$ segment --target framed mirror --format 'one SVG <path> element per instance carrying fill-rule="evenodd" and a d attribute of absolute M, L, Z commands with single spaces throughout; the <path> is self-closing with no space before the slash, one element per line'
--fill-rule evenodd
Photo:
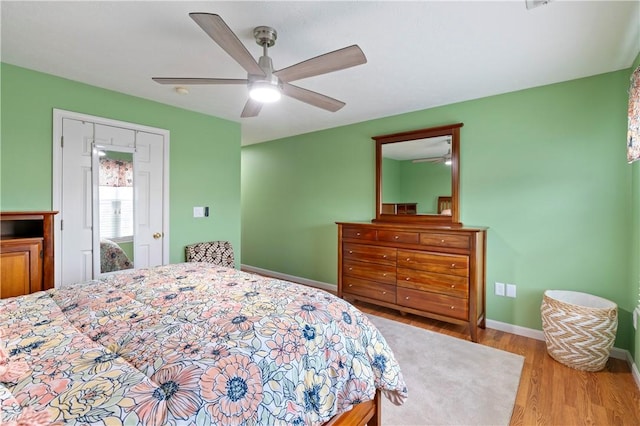
<path fill-rule="evenodd" d="M 439 225 L 459 225 L 459 200 L 460 130 L 462 123 L 448 125 L 373 137 L 376 142 L 376 217 L 374 221 L 378 222 L 429 223 Z"/>
<path fill-rule="evenodd" d="M 115 146 L 103 146 L 95 145 L 93 152 L 93 177 L 94 181 L 93 192 L 94 196 L 93 205 L 93 231 L 94 277 L 98 277 L 103 274 L 133 268 L 134 264 L 135 220 L 134 210 L 135 206 L 134 197 L 134 148 Z"/>

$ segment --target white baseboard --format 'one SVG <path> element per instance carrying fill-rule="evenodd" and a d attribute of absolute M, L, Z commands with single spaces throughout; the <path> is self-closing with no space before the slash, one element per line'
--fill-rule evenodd
<path fill-rule="evenodd" d="M 492 320 L 486 319 L 486 327 L 513 334 L 531 338 L 538 340 L 544 341 L 544 335 L 543 331 L 528 328 Z M 625 360 L 629 363 L 630 367 L 634 364 L 630 352 L 627 350 L 614 347 L 611 350 L 610 356 L 613 358 Z"/>
<path fill-rule="evenodd" d="M 337 292 L 337 286 L 332 284 L 327 283 L 290 275 L 243 264 L 241 266 L 242 270 L 302 284 L 333 292 Z M 512 334 L 544 341 L 544 335 L 541 330 L 537 330 L 493 320 L 487 319 L 486 326 L 492 329 L 507 332 Z M 633 376 L 638 387 L 640 390 L 640 372 L 635 364 L 629 350 L 613 347 L 610 354 L 612 358 L 626 360 L 632 371 Z"/>
<path fill-rule="evenodd" d="M 486 322 L 486 327 L 493 329 L 506 332 L 517 335 L 535 339 L 536 340 L 544 340 L 544 335 L 542 331 L 519 326 L 498 321 L 487 319 Z"/>
<path fill-rule="evenodd" d="M 252 266 L 243 264 L 242 263 L 241 268 L 244 272 L 245 271 L 268 276 L 289 281 L 314 287 L 329 291 L 335 293 L 337 292 L 337 286 L 332 284 L 327 283 L 308 279 L 304 278 L 281 273 Z"/>
<path fill-rule="evenodd" d="M 629 356 L 628 362 L 631 364 L 632 368 L 632 373 L 636 383 L 636 384 L 639 390 L 640 388 L 640 372 L 638 368 L 631 358 L 630 353 Z"/>

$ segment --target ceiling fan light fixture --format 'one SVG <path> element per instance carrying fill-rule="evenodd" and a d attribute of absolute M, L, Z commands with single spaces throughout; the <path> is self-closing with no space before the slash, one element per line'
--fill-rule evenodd
<path fill-rule="evenodd" d="M 281 93 L 277 85 L 275 85 L 266 81 L 256 81 L 251 85 L 249 94 L 252 99 L 258 102 L 265 103 L 270 103 L 277 102 L 281 97 Z"/>

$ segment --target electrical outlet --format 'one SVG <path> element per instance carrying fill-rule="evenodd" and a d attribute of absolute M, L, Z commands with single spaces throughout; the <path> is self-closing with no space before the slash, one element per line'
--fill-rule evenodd
<path fill-rule="evenodd" d="M 500 282 L 495 282 L 495 295 L 500 296 L 505 296 L 505 284 Z"/>
<path fill-rule="evenodd" d="M 514 284 L 506 284 L 506 296 L 508 297 L 515 298 L 516 296 L 516 285 Z"/>

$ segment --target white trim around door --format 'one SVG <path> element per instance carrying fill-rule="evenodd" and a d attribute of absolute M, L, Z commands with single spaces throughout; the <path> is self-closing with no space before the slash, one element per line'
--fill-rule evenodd
<path fill-rule="evenodd" d="M 162 182 L 163 210 L 162 231 L 163 235 L 162 246 L 162 264 L 168 264 L 170 251 L 169 224 L 170 199 L 169 194 L 169 152 L 170 132 L 165 129 L 156 128 L 128 122 L 121 121 L 75 112 L 58 109 L 53 109 L 52 164 L 52 206 L 53 210 L 61 211 L 62 205 L 63 183 L 62 179 L 63 141 L 63 120 L 68 119 L 82 121 L 102 125 L 161 135 L 164 139 L 163 152 L 163 172 Z M 61 283 L 61 223 L 62 213 L 54 216 L 54 241 L 55 263 L 55 287 L 59 287 Z"/>

